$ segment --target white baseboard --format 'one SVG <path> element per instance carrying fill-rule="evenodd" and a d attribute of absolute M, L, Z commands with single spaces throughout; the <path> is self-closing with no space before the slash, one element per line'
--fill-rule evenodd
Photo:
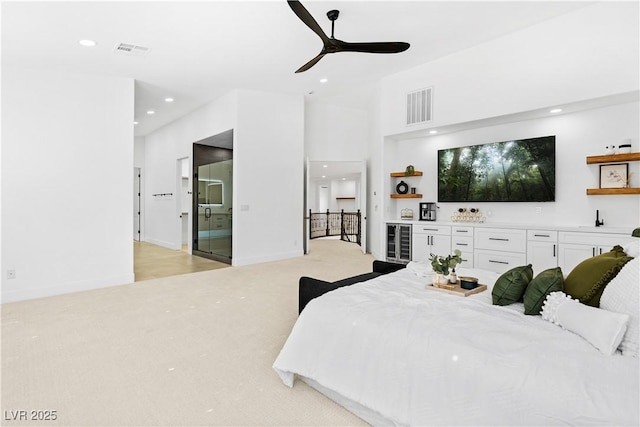
<path fill-rule="evenodd" d="M 135 279 L 133 271 L 131 274 L 98 278 L 67 283 L 61 283 L 50 286 L 25 288 L 17 290 L 2 291 L 1 300 L 2 304 L 7 303 L 34 299 L 91 290 L 134 283 Z"/>
<path fill-rule="evenodd" d="M 232 266 L 239 266 L 255 264 L 267 262 L 276 261 L 298 257 L 303 256 L 303 250 L 299 248 L 299 250 L 274 254 L 270 254 L 262 256 L 242 258 L 232 258 Z"/>

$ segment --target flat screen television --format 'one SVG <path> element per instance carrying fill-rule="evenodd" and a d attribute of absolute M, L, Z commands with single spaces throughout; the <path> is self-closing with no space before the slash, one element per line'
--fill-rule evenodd
<path fill-rule="evenodd" d="M 555 201 L 555 136 L 542 137 L 500 142 L 438 150 L 438 202 L 548 202 Z"/>

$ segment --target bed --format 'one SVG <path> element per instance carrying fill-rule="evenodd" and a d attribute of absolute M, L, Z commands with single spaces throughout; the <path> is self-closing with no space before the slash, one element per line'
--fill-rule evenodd
<path fill-rule="evenodd" d="M 614 348 L 613 354 L 606 354 L 583 336 L 539 316 L 524 315 L 522 303 L 499 306 L 492 304 L 492 287 L 500 275 L 491 272 L 460 267 L 458 275 L 476 277 L 489 287 L 486 291 L 465 297 L 440 292 L 429 286 L 431 279 L 408 268 L 334 290 L 310 301 L 301 313 L 273 366 L 285 385 L 293 387 L 297 378 L 317 389 L 373 425 L 639 425 L 639 359 L 622 353 Z M 637 305 L 638 271 L 639 258 L 627 263 L 619 275 L 636 288 L 632 301 Z M 586 328 L 585 336 L 598 330 L 602 322 L 598 320 Z M 637 334 L 637 329 L 628 328 L 627 333 Z M 626 318 L 637 323 L 637 315 Z"/>

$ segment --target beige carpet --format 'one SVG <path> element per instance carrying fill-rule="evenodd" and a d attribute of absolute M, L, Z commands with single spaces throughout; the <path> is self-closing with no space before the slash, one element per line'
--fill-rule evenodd
<path fill-rule="evenodd" d="M 363 421 L 298 380 L 292 389 L 284 386 L 271 367 L 297 317 L 297 280 L 302 274 L 332 280 L 370 271 L 373 257 L 362 254 L 358 245 L 332 240 L 313 240 L 310 255 L 294 259 L 250 266 L 229 268 L 145 281 L 129 285 L 2 305 L 2 373 L 1 405 L 2 425 L 81 426 L 304 425 L 366 425 Z M 56 421 L 11 421 L 14 416 L 31 410 L 56 411 Z"/>

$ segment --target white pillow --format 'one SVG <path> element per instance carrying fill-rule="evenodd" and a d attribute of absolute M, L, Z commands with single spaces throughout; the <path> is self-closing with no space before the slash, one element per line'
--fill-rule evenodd
<path fill-rule="evenodd" d="M 560 326 L 565 329 L 579 335 L 603 353 L 611 356 L 617 349 L 627 329 L 627 325 L 630 315 L 603 310 L 583 304 L 562 292 L 552 292 L 547 296 L 541 312 L 542 318 Z"/>
<path fill-rule="evenodd" d="M 640 256 L 640 238 L 634 238 L 633 240 L 623 245 L 623 249 L 627 256 L 633 257 L 635 258 Z"/>
<path fill-rule="evenodd" d="M 640 297 L 639 293 L 640 283 L 640 256 L 626 263 L 622 269 L 609 283 L 605 288 L 600 300 L 600 308 L 613 312 L 628 314 L 630 318 L 627 331 L 619 348 L 625 356 L 638 357 L 640 344 Z"/>

